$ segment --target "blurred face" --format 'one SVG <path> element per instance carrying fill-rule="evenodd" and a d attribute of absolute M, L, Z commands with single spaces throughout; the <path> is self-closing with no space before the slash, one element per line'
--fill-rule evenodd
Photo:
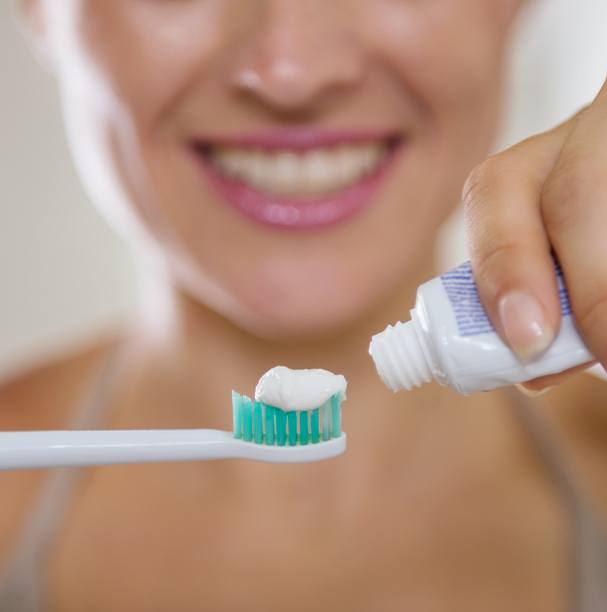
<path fill-rule="evenodd" d="M 76 163 L 92 198 L 124 230 L 153 239 L 180 289 L 248 330 L 262 336 L 284 338 L 329 332 L 357 321 L 400 290 L 432 243 L 434 232 L 456 201 L 466 173 L 486 150 L 494 129 L 504 40 L 518 0 L 149 0 L 38 0 L 50 54 L 60 83 L 68 132 Z"/>

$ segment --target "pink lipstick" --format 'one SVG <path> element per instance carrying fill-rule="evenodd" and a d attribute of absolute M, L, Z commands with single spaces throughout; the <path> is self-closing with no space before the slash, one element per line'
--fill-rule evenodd
<path fill-rule="evenodd" d="M 251 220 L 278 229 L 316 229 L 346 221 L 359 212 L 368 207 L 387 174 L 403 142 L 402 136 L 386 132 L 340 132 L 311 129 L 287 129 L 235 136 L 212 138 L 196 138 L 189 143 L 189 149 L 198 167 L 221 201 Z M 284 174 L 284 162 L 288 156 L 288 173 Z"/>

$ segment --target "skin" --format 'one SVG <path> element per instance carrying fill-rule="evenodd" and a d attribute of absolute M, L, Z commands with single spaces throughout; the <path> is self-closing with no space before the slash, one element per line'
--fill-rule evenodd
<path fill-rule="evenodd" d="M 406 610 L 516 610 L 565 609 L 568 534 L 566 515 L 533 449 L 500 393 L 463 398 L 436 386 L 394 397 L 382 386 L 366 353 L 370 335 L 403 316 L 418 284 L 434 274 L 431 247 L 435 230 L 457 202 L 471 168 L 464 195 L 473 263 L 482 297 L 499 332 L 525 357 L 544 348 L 557 321 L 556 296 L 548 255 L 551 243 L 561 260 L 583 336 L 599 360 L 607 359 L 600 269 L 601 186 L 605 155 L 605 93 L 572 121 L 479 164 L 490 145 L 499 109 L 502 60 L 519 1 L 396 2 L 392 0 L 297 1 L 31 0 L 22 4 L 40 54 L 56 74 L 75 162 L 94 202 L 135 247 L 148 271 L 140 317 L 121 336 L 128 355 L 106 416 L 107 427 L 226 427 L 225 406 L 231 388 L 250 391 L 261 373 L 279 362 L 295 367 L 323 367 L 345 374 L 351 383 L 346 418 L 350 446 L 344 458 L 316 465 L 280 466 L 226 462 L 172 466 L 121 466 L 88 471 L 70 508 L 49 566 L 50 592 L 56 610 L 309 610 Z M 245 221 L 221 204 L 184 155 L 184 142 L 194 135 L 218 135 L 300 124 L 331 128 L 376 128 L 402 132 L 408 144 L 372 206 L 346 224 L 311 234 L 282 233 Z M 0 390 L 0 428 L 62 427 L 115 340 L 110 340 L 22 375 Z M 598 502 L 605 499 L 603 386 L 579 378 L 551 395 L 550 419 Z M 40 485 L 41 474 L 3 475 L 3 486 L 14 503 L 0 514 L 0 556 L 9 557 L 17 528 Z M 511 291 L 531 291 L 540 301 L 544 323 L 513 315 Z"/>

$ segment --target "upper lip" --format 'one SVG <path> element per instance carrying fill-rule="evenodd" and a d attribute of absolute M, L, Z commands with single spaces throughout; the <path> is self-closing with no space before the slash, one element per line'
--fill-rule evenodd
<path fill-rule="evenodd" d="M 384 141 L 388 144 L 397 144 L 401 138 L 401 134 L 393 130 L 330 130 L 309 127 L 311 128 L 293 128 L 256 131 L 247 133 L 213 136 L 202 136 L 193 138 L 192 143 L 196 148 L 208 149 L 216 146 L 251 148 L 270 150 L 284 150 L 303 151 L 323 147 L 332 147 L 367 143 L 371 142 Z"/>

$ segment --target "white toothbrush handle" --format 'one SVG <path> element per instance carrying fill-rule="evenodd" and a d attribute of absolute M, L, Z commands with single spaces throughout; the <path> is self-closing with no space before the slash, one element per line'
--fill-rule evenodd
<path fill-rule="evenodd" d="M 45 431 L 0 433 L 0 470 L 30 469 L 60 467 L 77 467 L 112 464 L 208 460 L 237 458 L 280 463 L 288 463 L 316 461 L 336 456 L 344 452 L 346 447 L 346 436 L 305 446 L 267 446 L 235 439 L 231 433 L 219 430 L 196 429 L 174 430 Z"/>

